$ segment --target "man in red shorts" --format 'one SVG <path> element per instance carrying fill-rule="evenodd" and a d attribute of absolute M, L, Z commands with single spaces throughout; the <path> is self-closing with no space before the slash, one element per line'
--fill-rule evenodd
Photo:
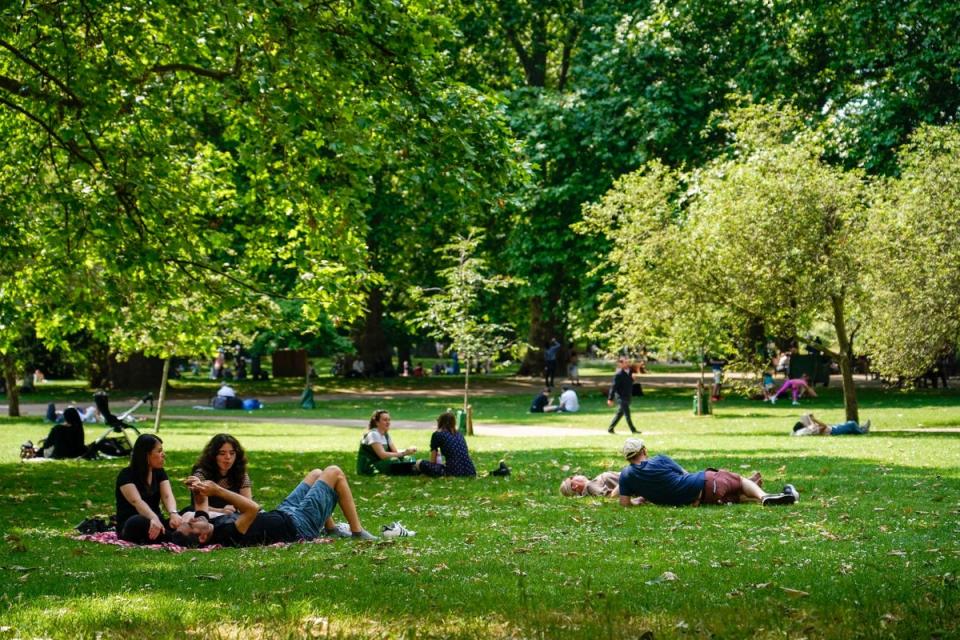
<path fill-rule="evenodd" d="M 765 506 L 795 504 L 799 499 L 799 494 L 792 485 L 786 485 L 780 494 L 768 494 L 762 490 L 759 472 L 749 479 L 725 470 L 708 469 L 704 471 L 689 473 L 667 455 L 658 455 L 649 459 L 643 440 L 631 438 L 624 443 L 623 450 L 624 456 L 630 464 L 620 472 L 620 505 L 633 506 L 646 503 L 675 506 L 751 502 L 758 502 Z"/>

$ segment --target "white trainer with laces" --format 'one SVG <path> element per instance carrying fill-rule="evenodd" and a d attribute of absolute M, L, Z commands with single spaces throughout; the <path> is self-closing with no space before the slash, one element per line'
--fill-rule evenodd
<path fill-rule="evenodd" d="M 384 525 L 382 531 L 382 536 L 385 538 L 412 537 L 416 536 L 416 532 L 405 528 L 399 521 L 391 523 L 390 525 Z"/>

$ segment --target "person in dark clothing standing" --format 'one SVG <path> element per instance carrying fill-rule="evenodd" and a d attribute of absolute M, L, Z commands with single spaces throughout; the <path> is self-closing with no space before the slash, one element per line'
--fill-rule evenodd
<path fill-rule="evenodd" d="M 632 397 L 633 383 L 629 361 L 626 357 L 622 356 L 618 359 L 618 368 L 608 394 L 607 406 L 613 406 L 616 397 L 618 402 L 618 409 L 608 429 L 608 433 L 615 433 L 615 427 L 621 418 L 624 417 L 632 433 L 640 433 L 634 426 L 630 412 L 630 405 Z"/>
<path fill-rule="evenodd" d="M 555 337 L 546 348 L 544 354 L 545 365 L 544 368 L 544 378 L 545 386 L 552 389 L 554 385 L 555 378 L 558 362 L 558 357 L 561 346 Z"/>

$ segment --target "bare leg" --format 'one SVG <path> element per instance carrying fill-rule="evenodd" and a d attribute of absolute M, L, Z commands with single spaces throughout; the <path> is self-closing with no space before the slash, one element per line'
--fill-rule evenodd
<path fill-rule="evenodd" d="M 356 533 L 363 530 L 349 484 L 343 471 L 338 466 L 330 466 L 323 470 L 319 478 L 332 488 L 337 494 L 340 507 L 350 526 L 351 532 Z M 333 521 L 331 517 L 326 524 L 329 528 L 333 526 Z"/>
<path fill-rule="evenodd" d="M 759 485 L 747 478 L 742 478 L 741 499 L 742 502 L 759 502 L 763 497 L 767 495 Z"/>

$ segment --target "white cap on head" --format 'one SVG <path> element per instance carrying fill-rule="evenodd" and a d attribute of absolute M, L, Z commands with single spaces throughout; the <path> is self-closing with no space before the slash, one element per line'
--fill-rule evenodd
<path fill-rule="evenodd" d="M 636 438 L 628 438 L 625 442 L 622 448 L 622 452 L 625 458 L 629 460 L 634 457 L 644 449 L 644 444 L 643 440 Z"/>

